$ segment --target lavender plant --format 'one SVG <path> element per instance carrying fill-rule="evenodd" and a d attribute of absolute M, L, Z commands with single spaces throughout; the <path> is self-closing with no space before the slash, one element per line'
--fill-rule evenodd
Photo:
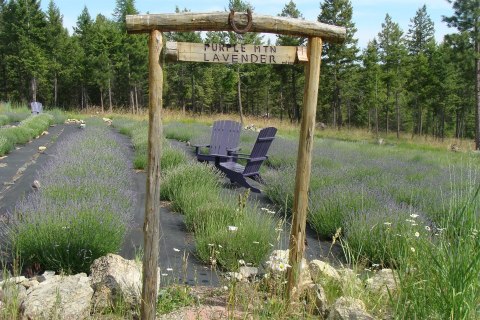
<path fill-rule="evenodd" d="M 78 132 L 56 145 L 53 153 L 58 155 L 48 162 L 37 174 L 37 179 L 42 185 L 40 189 L 19 202 L 11 216 L 12 224 L 7 227 L 6 234 L 13 252 L 28 264 L 38 263 L 44 269 L 51 269 L 68 273 L 87 272 L 93 260 L 110 252 L 117 252 L 120 248 L 127 230 L 131 225 L 135 198 L 131 164 L 123 147 L 106 127 L 89 124 L 86 129 Z"/>
<path fill-rule="evenodd" d="M 15 127 L 0 128 L 0 157 L 6 154 L 12 150 L 15 144 L 24 144 L 26 143 L 36 136 L 42 133 L 42 131 L 46 130 L 53 121 L 53 117 L 48 114 L 43 114 L 35 116 L 31 116 L 21 121 L 19 125 Z"/>

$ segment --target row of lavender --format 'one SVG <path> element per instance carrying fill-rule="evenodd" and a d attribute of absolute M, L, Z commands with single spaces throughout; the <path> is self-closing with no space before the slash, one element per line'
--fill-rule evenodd
<path fill-rule="evenodd" d="M 444 151 L 421 150 L 417 147 L 379 146 L 366 143 L 355 143 L 332 140 L 319 140 L 315 142 L 310 191 L 310 199 L 308 221 L 323 237 L 333 237 L 340 242 L 348 261 L 359 270 L 365 268 L 377 268 L 388 265 L 394 267 L 399 276 L 398 281 L 399 291 L 389 293 L 389 305 L 385 307 L 398 319 L 477 319 L 480 302 L 480 235 L 478 172 L 478 154 L 455 154 Z M 263 176 L 267 182 L 265 193 L 278 206 L 291 211 L 293 196 L 297 144 L 294 140 L 281 138 L 281 130 L 272 147 L 268 164 L 270 168 L 264 168 Z M 196 124 L 174 123 L 173 129 L 167 128 L 167 134 L 189 140 L 205 131 Z M 216 253 L 216 241 L 208 241 L 206 245 L 212 245 L 211 252 Z M 189 204 L 195 208 L 200 205 L 197 201 Z M 207 171 L 202 181 L 208 179 Z M 203 143 L 209 138 L 204 135 Z M 194 215 L 192 221 L 199 221 Z M 208 212 L 215 211 L 207 207 Z"/>
<path fill-rule="evenodd" d="M 220 174 L 213 167 L 187 158 L 184 152 L 170 146 L 169 142 L 163 141 L 163 151 L 160 165 L 162 170 L 161 199 L 170 201 L 172 209 L 185 215 L 186 230 L 194 233 L 197 256 L 204 262 L 229 270 L 236 270 L 239 266 L 241 261 L 246 264 L 259 265 L 275 244 L 275 226 L 277 222 L 275 218 L 261 211 L 258 207 L 247 205 L 245 198 L 239 201 L 236 195 L 224 192 L 220 183 Z M 118 117 L 114 119 L 113 124 L 119 131 L 131 137 L 135 150 L 135 165 L 139 168 L 144 168 L 146 164 L 147 142 L 147 123 Z M 185 141 L 199 141 L 204 143 L 209 140 L 210 128 L 203 125 L 193 124 L 169 123 L 164 128 L 165 137 Z M 245 139 L 252 139 L 252 135 L 247 135 Z"/>
<path fill-rule="evenodd" d="M 20 260 L 25 265 L 36 265 L 43 269 L 55 270 L 68 273 L 87 272 L 93 260 L 110 252 L 117 252 L 120 248 L 126 233 L 132 222 L 133 209 L 136 197 L 133 190 L 132 165 L 125 148 L 117 138 L 100 122 L 93 121 L 88 123 L 86 130 L 79 130 L 58 143 L 49 153 L 55 155 L 36 175 L 41 186 L 38 190 L 17 203 L 15 210 L 10 215 L 9 223 L 3 226 L 2 234 L 5 238 L 3 243 L 8 243 L 16 261 Z"/>
<path fill-rule="evenodd" d="M 435 233 L 445 227 L 450 212 L 456 211 L 471 198 L 480 179 L 478 169 L 478 156 L 465 154 L 461 155 L 442 151 L 430 151 L 330 140 L 315 141 L 310 189 L 309 222 L 322 237 L 333 237 L 340 227 L 356 255 L 369 259 L 373 263 L 388 264 L 392 263 L 393 256 L 376 245 L 382 239 L 377 237 L 384 233 L 386 227 L 400 231 L 411 229 L 411 233 Z M 278 170 L 270 170 L 265 176 L 267 182 L 266 193 L 273 202 L 289 209 L 292 205 L 294 184 L 296 151 L 298 146 L 296 141 L 278 138 L 270 151 L 270 165 Z M 369 240 L 360 235 L 365 229 L 371 236 Z"/>

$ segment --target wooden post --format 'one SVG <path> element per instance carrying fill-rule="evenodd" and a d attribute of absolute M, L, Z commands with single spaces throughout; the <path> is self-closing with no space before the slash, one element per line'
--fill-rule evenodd
<path fill-rule="evenodd" d="M 155 319 L 156 315 L 157 290 L 158 272 L 157 274 L 159 251 L 159 230 L 160 198 L 160 161 L 162 150 L 162 127 L 161 120 L 163 85 L 163 75 L 162 66 L 160 63 L 160 55 L 162 48 L 162 33 L 157 30 L 150 31 L 149 46 L 149 118 L 148 141 L 148 168 L 147 175 L 145 217 L 143 229 L 144 233 L 143 283 L 142 291 L 141 314 L 141 319 Z"/>
<path fill-rule="evenodd" d="M 320 72 L 322 45 L 322 39 L 318 37 L 313 37 L 308 39 L 308 63 L 305 67 L 305 81 L 303 107 L 298 151 L 295 186 L 293 210 L 293 219 L 290 238 L 290 244 L 289 263 L 291 267 L 288 270 L 287 298 L 291 301 L 298 296 L 298 282 L 300 278 L 301 266 L 305 245 L 305 239 L 306 223 L 308 204 L 308 192 L 310 180 L 312 151 L 314 135 Z"/>

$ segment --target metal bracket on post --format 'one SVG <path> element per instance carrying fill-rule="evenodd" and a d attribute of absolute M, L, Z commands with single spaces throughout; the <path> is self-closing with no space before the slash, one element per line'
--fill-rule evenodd
<path fill-rule="evenodd" d="M 228 17 L 228 21 L 230 25 L 235 32 L 239 34 L 243 34 L 249 31 L 252 25 L 253 20 L 252 17 L 252 13 L 250 8 L 248 8 L 247 11 L 247 24 L 245 28 L 243 29 L 239 29 L 236 25 L 234 19 L 235 11 L 232 9 Z"/>

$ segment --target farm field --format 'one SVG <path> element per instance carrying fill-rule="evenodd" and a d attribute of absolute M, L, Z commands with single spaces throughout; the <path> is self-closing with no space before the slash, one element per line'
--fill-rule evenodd
<path fill-rule="evenodd" d="M 393 315 L 397 318 L 408 318 L 413 313 L 419 318 L 440 318 L 451 313 L 473 318 L 478 317 L 480 258 L 478 195 L 478 154 L 471 152 L 452 152 L 440 146 L 428 148 L 421 145 L 401 144 L 376 145 L 375 139 L 361 140 L 356 137 L 349 140 L 317 137 L 314 147 L 309 205 L 308 223 L 317 235 L 309 239 L 311 248 L 318 248 L 314 241 L 331 243 L 331 251 L 320 251 L 317 258 L 352 267 L 363 279 L 376 270 L 389 267 L 397 271 L 399 278 L 398 289 L 391 297 L 367 294 L 364 288 L 328 282 L 323 283 L 331 300 L 346 292 L 365 301 L 368 311 L 377 316 Z M 51 151 L 58 155 L 36 176 L 42 183 L 42 190 L 19 200 L 4 239 L 22 253 L 26 264 L 41 260 L 42 266 L 69 273 L 86 271 L 95 258 L 109 252 L 119 252 L 132 227 L 135 202 L 133 167 L 141 171 L 146 165 L 147 124 L 142 118 L 113 115 L 113 129 L 131 138 L 134 153 L 125 150 L 125 146 L 100 119 L 87 120 L 87 129 L 76 133 L 66 142 L 57 143 Z M 173 114 L 164 125 L 161 198 L 169 203 L 171 210 L 182 214 L 181 222 L 192 236 L 192 253 L 207 266 L 214 265 L 220 271 L 237 270 L 241 262 L 265 268 L 265 260 L 273 249 L 286 249 L 293 194 L 297 141 L 292 127 L 281 128 L 269 152 L 269 160 L 262 168 L 262 175 L 266 181 L 261 198 L 230 185 L 211 167 L 191 160 L 192 151 L 185 144 L 205 143 L 210 139 L 210 119 L 182 119 Z M 241 136 L 242 151 L 248 153 L 258 133 L 246 129 Z M 85 238 L 52 236 L 64 233 L 66 224 Z M 58 247 L 51 252 L 44 250 L 53 239 Z M 84 250 L 84 255 L 65 256 L 65 252 Z M 259 285 L 255 289 L 259 296 L 266 289 Z M 276 297 L 282 290 L 281 285 L 275 289 Z M 242 297 L 245 291 L 238 289 L 237 296 Z M 80 248 L 71 247 L 75 243 L 83 243 Z"/>

